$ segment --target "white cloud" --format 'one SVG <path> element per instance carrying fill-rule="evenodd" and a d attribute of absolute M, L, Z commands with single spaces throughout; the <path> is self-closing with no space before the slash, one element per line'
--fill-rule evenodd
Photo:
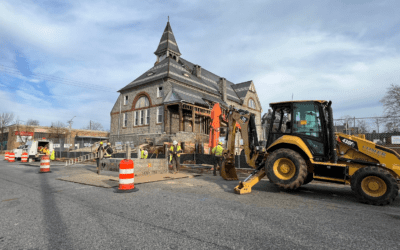
<path fill-rule="evenodd" d="M 77 114 L 75 125 L 79 127 L 89 119 L 101 121 L 105 128 L 109 127 L 109 113 L 118 95 L 115 91 L 123 87 L 153 66 L 156 58 L 153 53 L 156 49 L 166 23 L 167 14 L 171 16 L 171 24 L 181 52 L 184 58 L 236 83 L 253 79 L 265 112 L 270 102 L 290 100 L 293 92 L 295 99 L 326 99 L 334 102 L 335 117 L 349 115 L 370 116 L 374 113 L 380 114 L 382 110 L 379 102 L 390 83 L 398 84 L 400 74 L 397 66 L 400 62 L 399 52 L 400 36 L 393 31 L 400 20 L 393 5 L 381 2 L 356 5 L 307 1 L 286 3 L 263 1 L 243 3 L 239 1 L 209 2 L 200 1 L 134 2 L 81 1 L 57 8 L 29 2 L 16 0 L 0 2 L 0 47 L 0 64 L 12 67 L 16 49 L 24 54 L 32 67 L 33 76 L 15 76 L 23 82 L 17 89 L 26 88 L 28 93 L 15 92 L 20 100 L 6 98 L 7 108 L 13 107 L 26 116 L 40 110 L 32 107 L 32 103 L 43 101 L 51 111 L 52 119 L 65 121 Z M 73 85 L 95 84 L 110 89 L 109 93 Z M 44 79 L 34 74 L 44 74 L 64 78 L 55 80 Z"/>

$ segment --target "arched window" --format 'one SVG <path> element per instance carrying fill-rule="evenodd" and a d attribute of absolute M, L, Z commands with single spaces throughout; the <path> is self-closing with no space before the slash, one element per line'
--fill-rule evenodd
<path fill-rule="evenodd" d="M 134 126 L 149 125 L 150 121 L 150 109 L 142 109 L 150 106 L 150 104 L 149 99 L 145 96 L 141 96 L 137 101 L 135 105 L 135 109 L 141 109 L 137 111 L 134 111 Z"/>
<path fill-rule="evenodd" d="M 149 101 L 147 97 L 145 96 L 143 96 L 139 98 L 137 102 L 136 101 L 135 109 L 147 107 L 149 106 Z"/>
<path fill-rule="evenodd" d="M 256 107 L 255 103 L 253 99 L 249 99 L 248 103 L 248 107 L 255 109 L 256 109 Z"/>

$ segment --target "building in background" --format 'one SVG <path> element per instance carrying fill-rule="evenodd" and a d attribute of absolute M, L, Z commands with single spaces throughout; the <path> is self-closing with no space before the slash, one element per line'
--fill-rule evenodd
<path fill-rule="evenodd" d="M 187 60 L 182 57 L 169 22 L 168 22 L 155 52 L 157 59 L 154 66 L 119 91 L 120 95 L 111 111 L 110 142 L 130 142 L 136 145 L 143 143 L 150 138 L 156 145 L 168 141 L 176 140 L 185 142 L 189 141 L 208 142 L 211 109 L 215 103 L 219 103 L 223 107 L 232 106 L 249 111 L 255 115 L 258 135 L 263 139 L 261 124 L 261 118 L 262 108 L 253 82 L 251 81 L 235 84 Z"/>
<path fill-rule="evenodd" d="M 54 144 L 57 151 L 61 151 L 74 150 L 92 146 L 96 142 L 109 139 L 109 132 L 103 131 L 72 129 L 56 127 L 32 126 L 14 124 L 4 128 L 3 136 L 0 135 L 0 138 L 3 138 L 1 145 L 3 146 L 3 150 L 10 150 L 16 149 L 19 145 L 24 145 L 27 141 L 45 138 L 53 141 Z"/>

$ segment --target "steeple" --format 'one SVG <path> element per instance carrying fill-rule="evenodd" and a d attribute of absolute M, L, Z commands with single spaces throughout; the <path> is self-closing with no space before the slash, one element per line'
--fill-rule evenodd
<path fill-rule="evenodd" d="M 164 31 L 157 49 L 154 53 L 157 57 L 157 63 L 161 61 L 166 57 L 170 57 L 178 61 L 181 54 L 180 52 L 173 33 L 169 22 L 169 18 L 168 16 L 168 21 Z"/>

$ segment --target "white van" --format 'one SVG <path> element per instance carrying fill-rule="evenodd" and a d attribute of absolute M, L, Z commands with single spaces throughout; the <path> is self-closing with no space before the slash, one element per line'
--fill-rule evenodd
<path fill-rule="evenodd" d="M 16 149 L 13 150 L 13 152 L 15 155 L 15 160 L 20 160 L 23 152 L 27 152 L 28 146 L 29 145 L 22 145 L 20 146 Z"/>
<path fill-rule="evenodd" d="M 25 149 L 28 154 L 28 161 L 31 162 L 38 160 L 40 160 L 41 156 L 42 156 L 46 155 L 40 152 L 39 153 L 38 147 L 48 147 L 46 148 L 50 150 L 51 153 L 54 150 L 53 143 L 52 141 L 46 140 L 40 139 L 42 140 L 28 141 L 26 144 L 27 148 Z"/>

